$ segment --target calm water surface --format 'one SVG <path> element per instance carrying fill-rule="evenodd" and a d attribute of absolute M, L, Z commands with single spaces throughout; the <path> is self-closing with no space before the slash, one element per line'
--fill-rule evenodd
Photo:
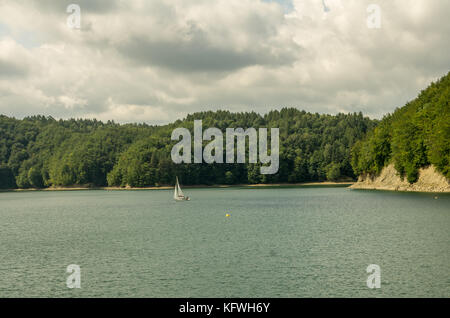
<path fill-rule="evenodd" d="M 97 191 L 0 193 L 0 297 L 279 297 L 450 297 L 450 195 L 440 195 L 436 200 L 433 194 L 379 192 L 331 188 L 234 189 L 187 189 L 193 201 L 177 203 L 172 200 L 172 191 Z M 81 265 L 81 289 L 67 289 L 66 284 L 66 267 L 70 264 Z M 366 269 L 369 264 L 378 264 L 381 268 L 381 289 L 368 290 Z"/>

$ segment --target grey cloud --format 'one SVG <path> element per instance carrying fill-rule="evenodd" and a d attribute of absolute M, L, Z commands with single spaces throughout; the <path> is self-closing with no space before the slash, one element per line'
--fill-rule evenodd
<path fill-rule="evenodd" d="M 71 4 L 76 4 L 80 6 L 82 12 L 93 13 L 107 13 L 119 8 L 121 0 L 55 0 L 25 0 L 27 1 L 20 0 L 26 5 L 33 5 L 37 9 L 41 11 L 55 13 L 66 14 L 66 8 Z"/>
<path fill-rule="evenodd" d="M 150 36 L 136 36 L 132 37 L 127 41 L 118 45 L 117 50 L 124 56 L 132 60 L 141 65 L 156 66 L 165 68 L 179 72 L 227 72 L 234 71 L 249 66 L 255 65 L 278 66 L 290 64 L 296 60 L 292 48 L 300 49 L 294 42 L 288 43 L 290 47 L 274 52 L 273 48 L 267 45 L 263 41 L 263 37 L 259 39 L 255 39 L 255 43 L 250 47 L 245 47 L 239 50 L 230 46 L 220 45 L 212 42 L 204 31 L 196 27 L 195 23 L 191 23 L 187 30 L 183 30 L 184 32 L 183 36 L 175 39 L 165 40 L 152 40 Z M 262 35 L 273 36 L 274 31 L 268 27 L 264 27 L 262 31 Z M 255 24 L 263 24 L 257 17 L 253 17 L 250 21 L 251 28 L 256 28 Z"/>
<path fill-rule="evenodd" d="M 21 65 L 0 59 L 0 78 L 8 78 L 25 77 L 28 73 L 28 69 L 23 65 Z"/>
<path fill-rule="evenodd" d="M 118 48 L 119 52 L 125 56 L 142 65 L 157 66 L 167 68 L 179 72 L 214 72 L 233 71 L 245 67 L 253 65 L 270 65 L 274 66 L 279 65 L 289 64 L 294 61 L 293 57 L 289 55 L 277 56 L 273 55 L 269 52 L 259 52 L 249 51 L 241 52 L 235 51 L 230 48 L 221 48 L 205 43 L 197 43 L 192 41 L 183 43 L 165 42 L 154 42 L 144 39 L 134 38 Z"/>

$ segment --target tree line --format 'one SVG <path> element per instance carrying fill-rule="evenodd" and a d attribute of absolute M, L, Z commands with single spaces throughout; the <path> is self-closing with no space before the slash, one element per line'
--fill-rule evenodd
<path fill-rule="evenodd" d="M 365 117 L 360 113 L 331 115 L 310 113 L 293 108 L 284 108 L 263 115 L 253 112 L 232 113 L 228 111 L 211 111 L 192 114 L 183 119 L 167 125 L 155 126 L 144 124 L 118 124 L 112 121 L 105 123 L 95 120 L 81 119 L 57 120 L 51 117 L 35 116 L 18 119 L 0 115 L 0 188 L 42 188 L 56 186 L 73 186 L 77 185 L 135 187 L 173 185 L 177 175 L 183 184 L 194 185 L 276 183 L 293 183 L 311 181 L 355 180 L 356 174 L 352 167 L 351 148 L 377 125 L 377 121 Z M 202 119 L 204 128 L 216 127 L 224 131 L 229 127 L 280 128 L 280 167 L 278 173 L 271 175 L 260 175 L 260 164 L 174 164 L 169 156 L 175 142 L 170 139 L 172 130 L 178 127 L 192 128 L 195 119 Z"/>

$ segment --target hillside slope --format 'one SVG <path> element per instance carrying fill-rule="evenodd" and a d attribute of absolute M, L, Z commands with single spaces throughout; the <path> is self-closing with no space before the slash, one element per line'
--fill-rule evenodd
<path fill-rule="evenodd" d="M 361 181 L 353 187 L 362 187 L 384 189 L 388 188 L 418 191 L 429 191 L 441 189 L 445 189 L 450 175 L 450 72 L 448 74 L 422 91 L 418 97 L 393 113 L 385 116 L 378 126 L 361 141 L 357 142 L 352 150 L 352 166 Z M 422 175 L 427 175 L 427 181 L 425 182 Z M 437 188 L 433 185 L 440 184 Z M 419 186 L 418 182 L 423 184 Z"/>

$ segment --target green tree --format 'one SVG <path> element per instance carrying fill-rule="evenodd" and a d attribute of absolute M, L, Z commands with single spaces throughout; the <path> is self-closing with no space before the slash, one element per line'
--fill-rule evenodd
<path fill-rule="evenodd" d="M 41 171 L 37 168 L 35 167 L 33 167 L 29 169 L 27 177 L 31 186 L 37 188 L 43 188 L 44 186 L 44 181 L 42 177 Z"/>
<path fill-rule="evenodd" d="M 327 173 L 327 180 L 332 181 L 338 181 L 341 177 L 340 165 L 337 163 L 331 163 L 329 167 Z"/>
<path fill-rule="evenodd" d="M 14 176 L 12 170 L 7 166 L 0 166 L 0 189 L 12 189 L 16 187 L 16 184 Z"/>
<path fill-rule="evenodd" d="M 227 171 L 225 174 L 225 180 L 227 184 L 233 184 L 234 182 L 234 177 L 232 172 L 231 171 Z"/>

